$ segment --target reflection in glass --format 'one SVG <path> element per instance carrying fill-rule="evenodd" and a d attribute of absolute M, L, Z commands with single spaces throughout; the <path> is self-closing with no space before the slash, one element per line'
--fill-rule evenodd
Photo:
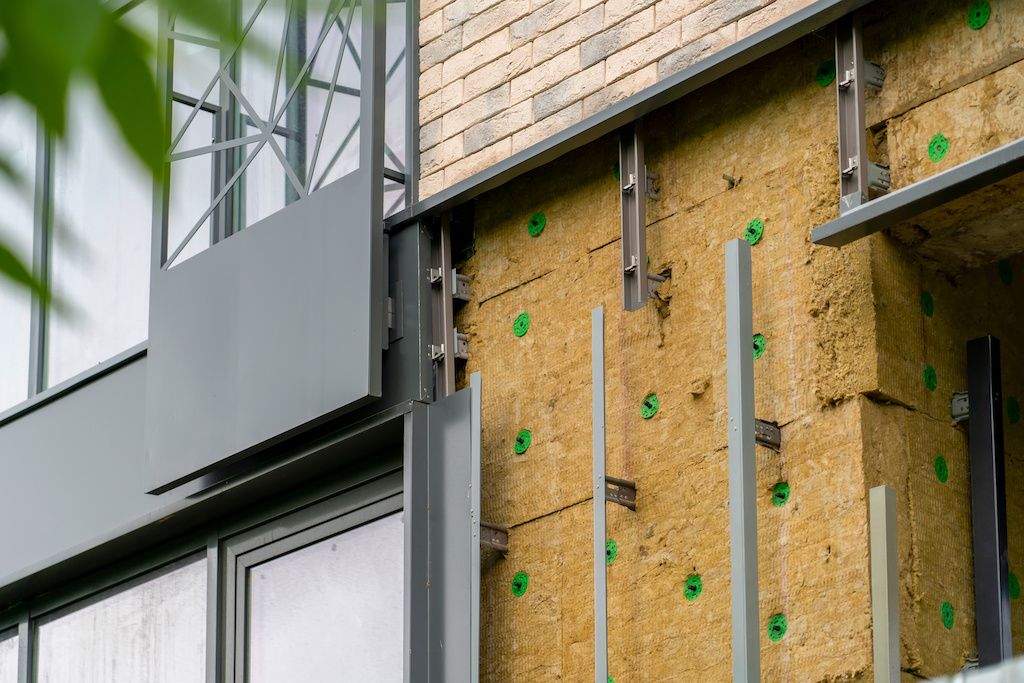
<path fill-rule="evenodd" d="M 403 528 L 400 513 L 378 520 L 252 568 L 249 573 L 249 615 L 248 682 L 253 683 L 364 681 L 383 683 L 403 680 Z"/>
<path fill-rule="evenodd" d="M 23 263 L 30 266 L 32 257 L 33 211 L 33 180 L 36 143 L 36 127 L 30 111 L 18 102 L 9 98 L 0 98 L 0 157 L 9 163 L 20 176 L 21 187 L 16 186 L 6 179 L 0 180 L 0 242 L 13 250 Z M 5 278 L 0 278 L 0 412 L 25 399 L 28 395 L 31 311 L 31 298 L 26 288 L 14 284 Z"/>
<path fill-rule="evenodd" d="M 0 683 L 18 683 L 18 639 L 16 631 L 12 631 L 6 633 L 0 634 Z"/>
<path fill-rule="evenodd" d="M 36 662 L 37 683 L 205 683 L 206 615 L 206 561 L 203 557 L 176 565 L 131 587 L 104 595 L 88 604 L 41 620 L 37 627 Z"/>

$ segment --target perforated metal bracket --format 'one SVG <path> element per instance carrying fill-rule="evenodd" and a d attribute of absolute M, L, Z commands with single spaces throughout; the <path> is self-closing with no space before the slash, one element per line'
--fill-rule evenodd
<path fill-rule="evenodd" d="M 468 360 L 469 355 L 468 336 L 460 333 L 454 327 L 455 302 L 464 302 L 470 299 L 470 284 L 468 276 L 460 275 L 452 265 L 451 214 L 444 214 L 431 249 L 431 263 L 426 273 L 432 290 L 432 326 L 433 338 L 428 348 L 430 356 L 435 365 L 435 378 L 436 392 L 439 398 L 455 392 L 455 360 Z"/>
<path fill-rule="evenodd" d="M 779 427 L 772 423 L 755 418 L 755 440 L 757 444 L 777 452 L 781 451 L 781 431 Z"/>
<path fill-rule="evenodd" d="M 969 394 L 966 390 L 953 393 L 951 400 L 951 418 L 955 424 L 960 424 L 966 422 L 970 416 L 970 409 Z"/>
<path fill-rule="evenodd" d="M 836 21 L 836 77 L 838 119 L 840 180 L 840 214 L 848 211 L 868 201 L 874 195 L 887 193 L 892 185 L 888 168 L 871 161 L 868 156 L 865 109 L 865 88 L 881 89 L 884 83 L 885 73 L 883 67 L 863 60 L 863 34 L 859 15 L 854 13 Z"/>
<path fill-rule="evenodd" d="M 636 510 L 637 491 L 635 482 L 606 475 L 604 478 L 606 486 L 606 501 L 620 505 L 634 511 Z"/>
<path fill-rule="evenodd" d="M 623 129 L 620 136 L 619 163 L 621 186 L 621 210 L 623 289 L 623 304 L 626 311 L 634 311 L 643 308 L 665 278 L 659 275 L 647 272 L 645 201 L 647 197 L 658 198 L 652 182 L 656 177 L 647 171 L 644 158 L 641 122 L 637 121 Z"/>
<path fill-rule="evenodd" d="M 480 538 L 480 544 L 498 551 L 502 553 L 507 553 L 509 549 L 509 528 L 503 525 L 493 524 L 481 521 L 480 524 L 481 531 Z"/>

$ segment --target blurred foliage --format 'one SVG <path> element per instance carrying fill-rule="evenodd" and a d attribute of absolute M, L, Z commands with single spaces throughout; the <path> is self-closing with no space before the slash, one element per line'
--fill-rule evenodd
<path fill-rule="evenodd" d="M 47 131 L 57 140 L 66 136 L 68 90 L 73 82 L 92 83 L 126 143 L 157 180 L 165 167 L 164 111 L 153 69 L 154 37 L 142 35 L 117 17 L 125 5 L 101 0 L 0 0 L 0 107 L 6 98 L 19 98 L 31 108 Z M 229 0 L 146 0 L 215 35 L 230 35 L 233 28 Z M 47 283 L 36 278 L 9 246 L 0 242 L 0 276 L 28 288 L 45 301 L 50 299 Z M 27 185 L 7 160 L 0 156 L 0 181 L 24 192 Z"/>

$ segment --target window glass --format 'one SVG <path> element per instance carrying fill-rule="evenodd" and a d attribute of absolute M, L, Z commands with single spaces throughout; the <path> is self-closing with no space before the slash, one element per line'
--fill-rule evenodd
<path fill-rule="evenodd" d="M 53 176 L 54 223 L 51 252 L 51 285 L 56 294 L 68 304 L 68 312 L 51 312 L 47 343 L 47 385 L 55 385 L 147 339 L 148 317 L 150 245 L 152 218 L 152 179 L 122 140 L 95 90 L 80 85 L 69 94 L 69 132 L 55 153 Z M 141 32 L 143 23 L 156 35 L 156 13 L 149 4 L 129 11 L 124 20 Z"/>
<path fill-rule="evenodd" d="M 206 619 L 206 559 L 202 557 L 169 568 L 134 585 L 103 596 L 87 605 L 41 620 L 37 626 L 36 653 L 36 681 L 43 683 L 205 683 Z"/>
<path fill-rule="evenodd" d="M 5 634 L 0 634 L 0 683 L 17 683 L 18 679 L 18 640 L 16 631 L 12 631 Z"/>
<path fill-rule="evenodd" d="M 32 256 L 34 163 L 36 146 L 36 128 L 31 112 L 18 101 L 0 97 L 0 158 L 12 165 L 19 175 L 20 187 L 5 178 L 0 179 L 0 243 L 11 249 L 26 265 L 30 265 Z M 25 399 L 28 395 L 31 311 L 31 298 L 27 290 L 5 278 L 0 278 L 0 412 Z"/>
<path fill-rule="evenodd" d="M 384 683 L 403 679 L 403 532 L 400 512 L 251 568 L 249 575 L 249 615 L 248 682 L 253 683 L 361 681 Z"/>

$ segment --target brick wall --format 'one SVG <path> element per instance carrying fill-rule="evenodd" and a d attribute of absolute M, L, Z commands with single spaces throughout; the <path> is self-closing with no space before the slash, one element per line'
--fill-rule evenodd
<path fill-rule="evenodd" d="M 812 2 L 809 0 L 532 0 L 420 0 L 420 196 L 425 197 L 499 161 L 668 76 Z"/>

